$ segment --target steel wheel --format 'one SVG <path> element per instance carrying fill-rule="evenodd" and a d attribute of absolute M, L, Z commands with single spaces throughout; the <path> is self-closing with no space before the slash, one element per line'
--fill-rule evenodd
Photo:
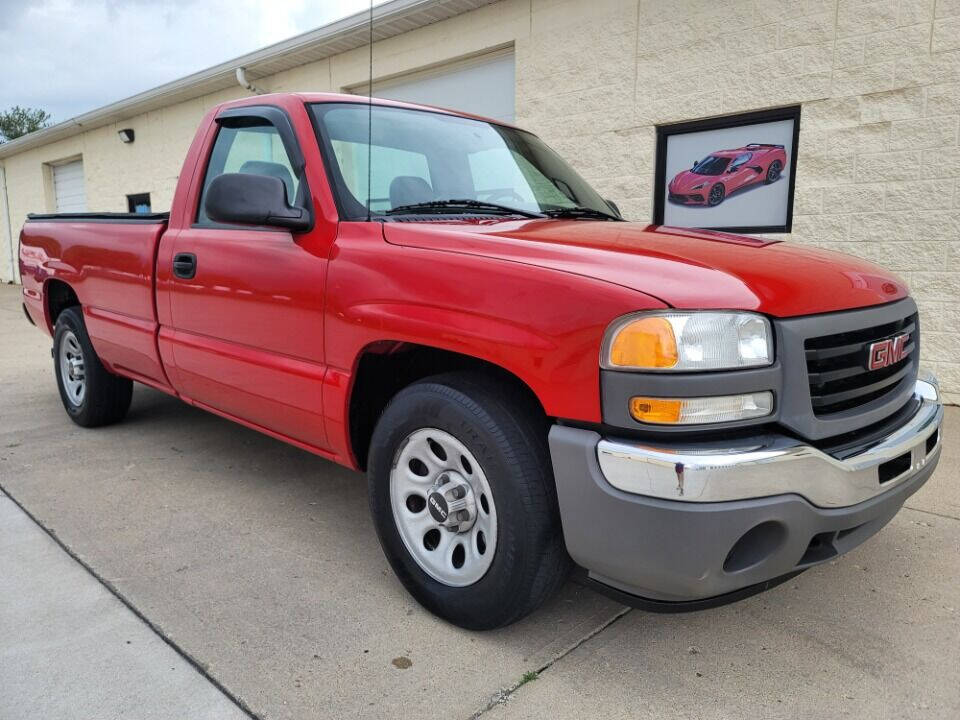
<path fill-rule="evenodd" d="M 59 367 L 64 391 L 69 402 L 78 407 L 82 405 L 86 392 L 86 385 L 85 362 L 82 348 L 78 339 L 73 331 L 68 330 L 63 333 L 60 343 L 59 354 Z"/>
<path fill-rule="evenodd" d="M 716 183 L 711 189 L 709 193 L 708 199 L 709 205 L 714 206 L 719 204 L 723 201 L 725 194 L 725 187 L 720 183 Z"/>
<path fill-rule="evenodd" d="M 423 428 L 412 433 L 401 443 L 390 473 L 390 501 L 396 526 L 407 550 L 424 572 L 439 582 L 452 587 L 462 587 L 474 584 L 485 575 L 495 555 L 498 535 L 496 508 L 490 486 L 479 462 L 466 446 L 451 434 L 435 428 Z"/>
<path fill-rule="evenodd" d="M 779 179 L 782 168 L 781 162 L 775 160 L 771 164 L 768 169 L 766 177 L 766 183 L 772 183 Z"/>
<path fill-rule="evenodd" d="M 499 374 L 468 371 L 439 374 L 416 382 L 400 390 L 382 411 L 370 440 L 367 467 L 370 511 L 385 557 L 405 588 L 424 608 L 461 627 L 480 631 L 504 626 L 530 613 L 561 586 L 571 564 L 563 540 L 547 441 L 547 421 L 542 409 L 524 390 Z"/>
<path fill-rule="evenodd" d="M 119 421 L 124 417 L 131 403 L 133 381 L 113 374 L 104 367 L 91 343 L 79 305 L 63 309 L 57 317 L 53 330 L 52 366 L 58 390 L 65 409 L 72 421 L 83 427 L 97 427 Z"/>

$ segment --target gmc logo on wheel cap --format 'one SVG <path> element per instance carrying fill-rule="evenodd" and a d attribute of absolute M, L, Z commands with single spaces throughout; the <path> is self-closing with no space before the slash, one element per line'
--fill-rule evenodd
<path fill-rule="evenodd" d="M 428 496 L 429 509 L 430 513 L 437 522 L 442 523 L 446 521 L 449 513 L 449 509 L 446 501 L 441 494 L 434 492 Z"/>
<path fill-rule="evenodd" d="M 890 338 L 873 343 L 869 346 L 869 350 L 867 366 L 868 370 L 878 370 L 900 362 L 905 356 L 905 350 L 909 336 L 907 333 L 893 338 Z"/>

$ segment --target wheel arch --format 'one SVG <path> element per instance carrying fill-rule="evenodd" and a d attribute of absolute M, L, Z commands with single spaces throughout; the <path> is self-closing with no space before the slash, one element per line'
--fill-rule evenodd
<path fill-rule="evenodd" d="M 348 438 L 354 462 L 359 469 L 366 470 L 369 447 L 374 428 L 383 410 L 394 396 L 404 388 L 424 378 L 451 372 L 470 373 L 513 386 L 519 399 L 528 404 L 546 420 L 547 416 L 541 400 L 527 382 L 510 370 L 488 360 L 434 346 L 404 341 L 382 340 L 368 344 L 358 354 L 347 399 Z"/>
<path fill-rule="evenodd" d="M 72 286 L 61 279 L 51 278 L 44 283 L 43 291 L 45 320 L 51 333 L 61 312 L 67 308 L 81 305 L 78 295 Z"/>

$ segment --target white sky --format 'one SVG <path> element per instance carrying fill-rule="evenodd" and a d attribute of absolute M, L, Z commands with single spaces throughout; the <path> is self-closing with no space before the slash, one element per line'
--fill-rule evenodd
<path fill-rule="evenodd" d="M 58 122 L 339 19 L 370 7 L 366 0 L 0 0 L 0 111 L 15 105 L 43 108 Z"/>

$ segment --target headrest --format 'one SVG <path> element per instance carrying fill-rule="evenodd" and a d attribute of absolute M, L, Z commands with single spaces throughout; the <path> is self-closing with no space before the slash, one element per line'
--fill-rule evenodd
<path fill-rule="evenodd" d="M 247 161 L 239 169 L 240 173 L 261 175 L 278 178 L 284 183 L 286 191 L 288 203 L 293 204 L 295 199 L 293 195 L 294 189 L 294 185 L 293 178 L 288 168 L 279 163 L 264 161 Z"/>
<path fill-rule="evenodd" d="M 416 176 L 397 176 L 392 181 L 389 188 L 389 198 L 392 208 L 429 201 L 434 199 L 433 189 L 424 179 Z"/>

